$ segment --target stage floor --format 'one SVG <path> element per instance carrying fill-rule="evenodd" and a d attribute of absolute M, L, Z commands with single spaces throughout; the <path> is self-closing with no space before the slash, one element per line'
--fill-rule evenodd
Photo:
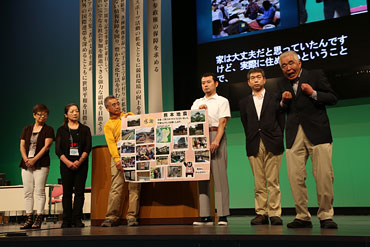
<path fill-rule="evenodd" d="M 41 230 L 20 230 L 18 224 L 14 224 L 0 225 L 0 246 L 105 246 L 114 246 L 118 243 L 122 244 L 126 241 L 128 245 L 137 246 L 167 246 L 171 245 L 184 246 L 243 246 L 248 243 L 260 246 L 268 246 L 272 244 L 278 246 L 370 246 L 370 216 L 335 216 L 334 220 L 338 223 L 339 229 L 320 229 L 319 219 L 313 217 L 313 229 L 288 229 L 285 225 L 294 219 L 294 216 L 283 216 L 284 226 L 272 226 L 268 225 L 260 226 L 251 226 L 250 221 L 254 216 L 230 216 L 228 226 L 203 226 L 181 225 L 144 225 L 136 227 L 128 227 L 124 225 L 116 227 L 107 228 L 91 226 L 89 221 L 85 221 L 86 228 L 60 228 L 61 222 L 55 224 L 51 222 L 44 223 Z M 27 236 L 7 236 L 8 233 L 27 233 Z"/>

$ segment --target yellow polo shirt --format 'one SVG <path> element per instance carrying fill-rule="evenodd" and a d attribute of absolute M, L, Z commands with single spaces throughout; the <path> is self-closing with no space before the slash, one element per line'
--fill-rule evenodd
<path fill-rule="evenodd" d="M 110 153 L 115 162 L 118 162 L 120 159 L 120 155 L 118 151 L 117 144 L 118 141 L 121 140 L 121 118 L 130 115 L 135 115 L 131 112 L 127 112 L 129 113 L 121 113 L 120 118 L 111 118 L 105 123 L 104 127 L 104 131 L 105 137 L 108 147 Z"/>

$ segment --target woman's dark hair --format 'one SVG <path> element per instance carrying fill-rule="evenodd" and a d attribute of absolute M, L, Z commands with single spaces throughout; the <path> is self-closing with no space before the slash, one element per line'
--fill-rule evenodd
<path fill-rule="evenodd" d="M 35 114 L 39 112 L 47 112 L 45 113 L 49 114 L 49 110 L 46 105 L 42 104 L 38 104 L 34 106 L 33 109 L 33 114 Z"/>
<path fill-rule="evenodd" d="M 70 107 L 75 106 L 76 106 L 79 111 L 79 106 L 77 104 L 71 103 L 72 104 L 67 104 L 64 109 L 64 114 L 67 114 L 70 108 Z M 67 126 L 68 122 L 68 119 L 65 115 L 64 117 L 64 121 L 62 125 L 65 126 Z"/>

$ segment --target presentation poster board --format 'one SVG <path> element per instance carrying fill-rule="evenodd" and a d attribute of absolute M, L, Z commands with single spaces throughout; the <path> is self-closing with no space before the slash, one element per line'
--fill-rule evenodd
<path fill-rule="evenodd" d="M 136 115 L 132 115 L 122 119 L 121 134 L 121 140 L 119 146 L 126 182 L 158 182 L 181 181 L 190 181 L 209 180 L 210 172 L 210 148 L 208 117 L 206 110 L 185 110 L 181 111 L 166 112 Z"/>

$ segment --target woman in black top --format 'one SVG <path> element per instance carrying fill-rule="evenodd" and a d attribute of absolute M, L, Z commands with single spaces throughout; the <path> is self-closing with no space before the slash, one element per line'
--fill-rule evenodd
<path fill-rule="evenodd" d="M 91 133 L 89 127 L 80 123 L 79 121 L 79 107 L 75 104 L 68 104 L 65 108 L 65 119 L 63 125 L 58 129 L 56 137 L 56 153 L 60 160 L 60 167 L 63 189 L 63 198 L 62 202 L 63 208 L 63 222 L 61 227 L 63 228 L 75 226 L 76 227 L 84 227 L 82 220 L 85 186 L 88 169 L 88 156 L 91 150 L 92 140 Z M 72 204 L 72 193 L 75 193 L 73 205 Z"/>
<path fill-rule="evenodd" d="M 39 104 L 33 107 L 33 116 L 35 120 L 35 123 L 24 127 L 20 139 L 20 150 L 22 158 L 19 166 L 22 168 L 22 180 L 24 188 L 24 196 L 27 219 L 24 225 L 19 228 L 23 229 L 36 228 L 41 228 L 42 216 L 46 200 L 45 189 L 46 180 L 49 172 L 50 162 L 49 149 L 53 142 L 54 138 L 54 129 L 46 124 L 49 112 L 48 107 L 42 104 Z M 32 217 L 34 204 L 36 207 L 37 214 L 34 222 Z M 36 199 L 34 203 L 34 194 Z"/>

